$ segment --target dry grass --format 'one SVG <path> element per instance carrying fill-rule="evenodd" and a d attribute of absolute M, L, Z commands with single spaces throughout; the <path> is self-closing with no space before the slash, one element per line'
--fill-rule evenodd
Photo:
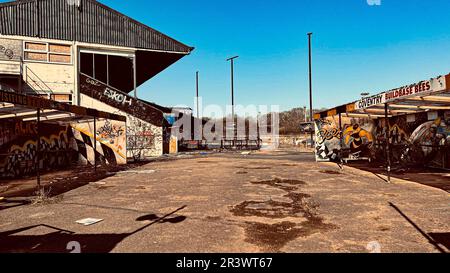
<path fill-rule="evenodd" d="M 53 204 L 61 202 L 64 196 L 62 195 L 57 196 L 53 197 L 51 195 L 51 187 L 49 187 L 48 190 L 45 190 L 45 188 L 43 188 L 36 192 L 36 196 L 32 198 L 31 199 L 31 204 L 34 205 L 46 205 Z"/>

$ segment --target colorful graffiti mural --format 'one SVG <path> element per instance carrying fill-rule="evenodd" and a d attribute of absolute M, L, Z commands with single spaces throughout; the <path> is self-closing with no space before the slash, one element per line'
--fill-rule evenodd
<path fill-rule="evenodd" d="M 95 156 L 97 159 L 97 163 L 102 164 L 118 165 L 127 163 L 126 148 L 127 150 L 125 122 L 105 120 L 101 120 L 96 122 L 97 129 L 94 140 L 94 126 L 93 122 L 89 122 L 75 123 L 71 124 L 75 140 L 77 144 L 77 150 L 81 157 L 80 161 L 90 164 L 94 164 Z M 97 141 L 97 145 L 93 144 Z M 94 148 L 96 145 L 96 151 Z"/>
<path fill-rule="evenodd" d="M 409 143 L 413 146 L 419 147 L 422 156 L 424 161 L 431 165 L 436 167 L 444 165 L 448 165 L 448 162 L 442 162 L 446 160 L 445 157 L 449 151 L 450 143 L 450 118 L 446 120 L 442 118 L 438 118 L 438 119 L 424 123 L 418 127 L 416 129 L 411 135 L 409 139 Z M 445 153 L 446 155 L 442 154 Z"/>
<path fill-rule="evenodd" d="M 127 133 L 127 149 L 128 157 L 138 160 L 142 159 L 146 157 L 158 156 L 163 154 L 163 128 L 155 126 L 138 118 L 132 116 L 128 116 Z"/>
<path fill-rule="evenodd" d="M 37 148 L 36 129 L 36 122 L 24 122 L 20 120 L 10 120 L 2 122 L 0 131 L 2 131 L 2 143 L 0 146 L 0 177 L 19 177 L 29 175 L 36 171 Z M 39 165 L 42 170 L 47 170 L 56 169 L 69 166 L 74 159 L 74 152 L 70 144 L 71 133 L 67 126 L 52 125 L 43 123 L 40 128 L 43 134 L 40 138 L 40 160 Z M 14 133 L 11 136 L 12 128 Z"/>
<path fill-rule="evenodd" d="M 316 159 L 319 161 L 333 161 L 337 160 L 341 157 L 356 159 L 364 157 L 370 157 L 372 148 L 374 143 L 374 138 L 372 132 L 373 124 L 370 120 L 364 119 L 346 118 L 342 118 L 341 123 L 343 130 L 340 132 L 339 122 L 337 118 L 328 117 L 328 118 L 316 121 Z"/>
<path fill-rule="evenodd" d="M 40 128 L 41 136 L 39 141 L 40 147 L 39 168 L 44 171 L 61 169 L 69 167 L 74 163 L 80 163 L 93 164 L 95 156 L 100 164 L 109 164 L 113 165 L 126 163 L 126 149 L 125 122 L 104 120 L 98 122 L 99 127 L 97 134 L 97 139 L 98 143 L 96 152 L 94 151 L 94 141 L 90 122 L 68 125 L 61 125 L 49 123 L 41 123 Z M 13 178 L 33 175 L 36 171 L 37 161 L 37 125 L 35 121 L 25 122 L 19 119 L 4 119 L 0 124 L 0 178 Z"/>
<path fill-rule="evenodd" d="M 342 147 L 341 141 L 342 135 L 338 125 L 336 123 L 332 118 L 317 120 L 315 124 L 316 134 L 316 161 L 331 161 L 335 160 L 338 156 L 338 154 Z"/>
<path fill-rule="evenodd" d="M 339 130 L 338 118 L 330 117 L 316 121 L 316 157 L 318 161 L 335 161 L 339 156 L 351 159 L 371 159 L 383 161 L 386 159 L 386 143 L 390 143 L 390 156 L 393 164 L 405 164 L 427 165 L 438 167 L 450 168 L 450 111 L 435 113 L 436 119 L 430 120 L 430 113 L 423 113 L 393 117 L 386 120 L 382 118 L 373 120 L 358 118 L 342 118 L 342 134 Z"/>
<path fill-rule="evenodd" d="M 370 151 L 373 145 L 373 137 L 372 132 L 362 128 L 358 123 L 353 125 L 347 125 L 343 133 L 344 142 L 345 146 L 349 148 L 351 154 L 354 158 L 358 158 L 362 156 L 370 156 L 371 152 Z"/>

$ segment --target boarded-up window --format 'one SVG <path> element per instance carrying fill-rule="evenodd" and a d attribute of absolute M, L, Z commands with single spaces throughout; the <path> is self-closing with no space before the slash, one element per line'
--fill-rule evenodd
<path fill-rule="evenodd" d="M 26 50 L 35 51 L 42 51 L 46 52 L 47 50 L 47 44 L 45 43 L 36 43 L 26 42 L 25 44 L 25 48 Z"/>
<path fill-rule="evenodd" d="M 71 46 L 64 45 L 50 44 L 49 47 L 49 52 L 54 53 L 60 53 L 69 54 L 70 56 L 71 50 Z"/>
<path fill-rule="evenodd" d="M 72 63 L 72 49 L 70 45 L 52 44 L 47 43 L 43 43 L 25 42 L 25 49 L 24 58 L 25 60 L 46 62 L 57 63 L 63 63 L 68 64 Z"/>
<path fill-rule="evenodd" d="M 52 54 L 50 52 L 49 56 L 49 60 L 50 62 L 65 63 L 70 63 L 71 61 L 71 56 L 66 55 L 62 55 Z"/>
<path fill-rule="evenodd" d="M 47 61 L 47 53 L 43 53 L 29 52 L 25 52 L 25 58 L 26 60 L 43 61 Z"/>
<path fill-rule="evenodd" d="M 51 97 L 52 100 L 63 102 L 70 102 L 72 100 L 72 96 L 68 94 L 52 94 Z"/>

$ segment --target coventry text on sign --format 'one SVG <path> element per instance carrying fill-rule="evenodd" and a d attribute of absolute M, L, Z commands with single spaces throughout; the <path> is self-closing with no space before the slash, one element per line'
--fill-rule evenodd
<path fill-rule="evenodd" d="M 385 97 L 384 93 L 382 93 L 377 95 L 365 98 L 362 99 L 355 103 L 355 110 L 358 110 L 368 108 L 368 107 L 380 104 L 384 104 L 385 102 Z"/>

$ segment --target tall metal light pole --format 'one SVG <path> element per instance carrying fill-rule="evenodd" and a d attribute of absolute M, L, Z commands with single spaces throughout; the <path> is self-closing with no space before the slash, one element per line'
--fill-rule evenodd
<path fill-rule="evenodd" d="M 240 56 L 235 56 L 230 58 L 229 58 L 225 61 L 230 61 L 231 67 L 231 92 L 232 106 L 232 110 L 233 128 L 234 132 L 233 133 L 233 141 L 236 140 L 236 130 L 235 113 L 234 94 L 234 60 L 238 58 Z"/>
<path fill-rule="evenodd" d="M 308 37 L 309 53 L 309 86 L 310 106 L 310 118 L 311 126 L 313 126 L 314 117 L 313 116 L 313 107 L 312 88 L 312 51 L 311 42 L 312 34 L 314 33 L 307 33 Z M 314 138 L 314 131 L 311 127 L 311 145 L 313 144 Z"/>

